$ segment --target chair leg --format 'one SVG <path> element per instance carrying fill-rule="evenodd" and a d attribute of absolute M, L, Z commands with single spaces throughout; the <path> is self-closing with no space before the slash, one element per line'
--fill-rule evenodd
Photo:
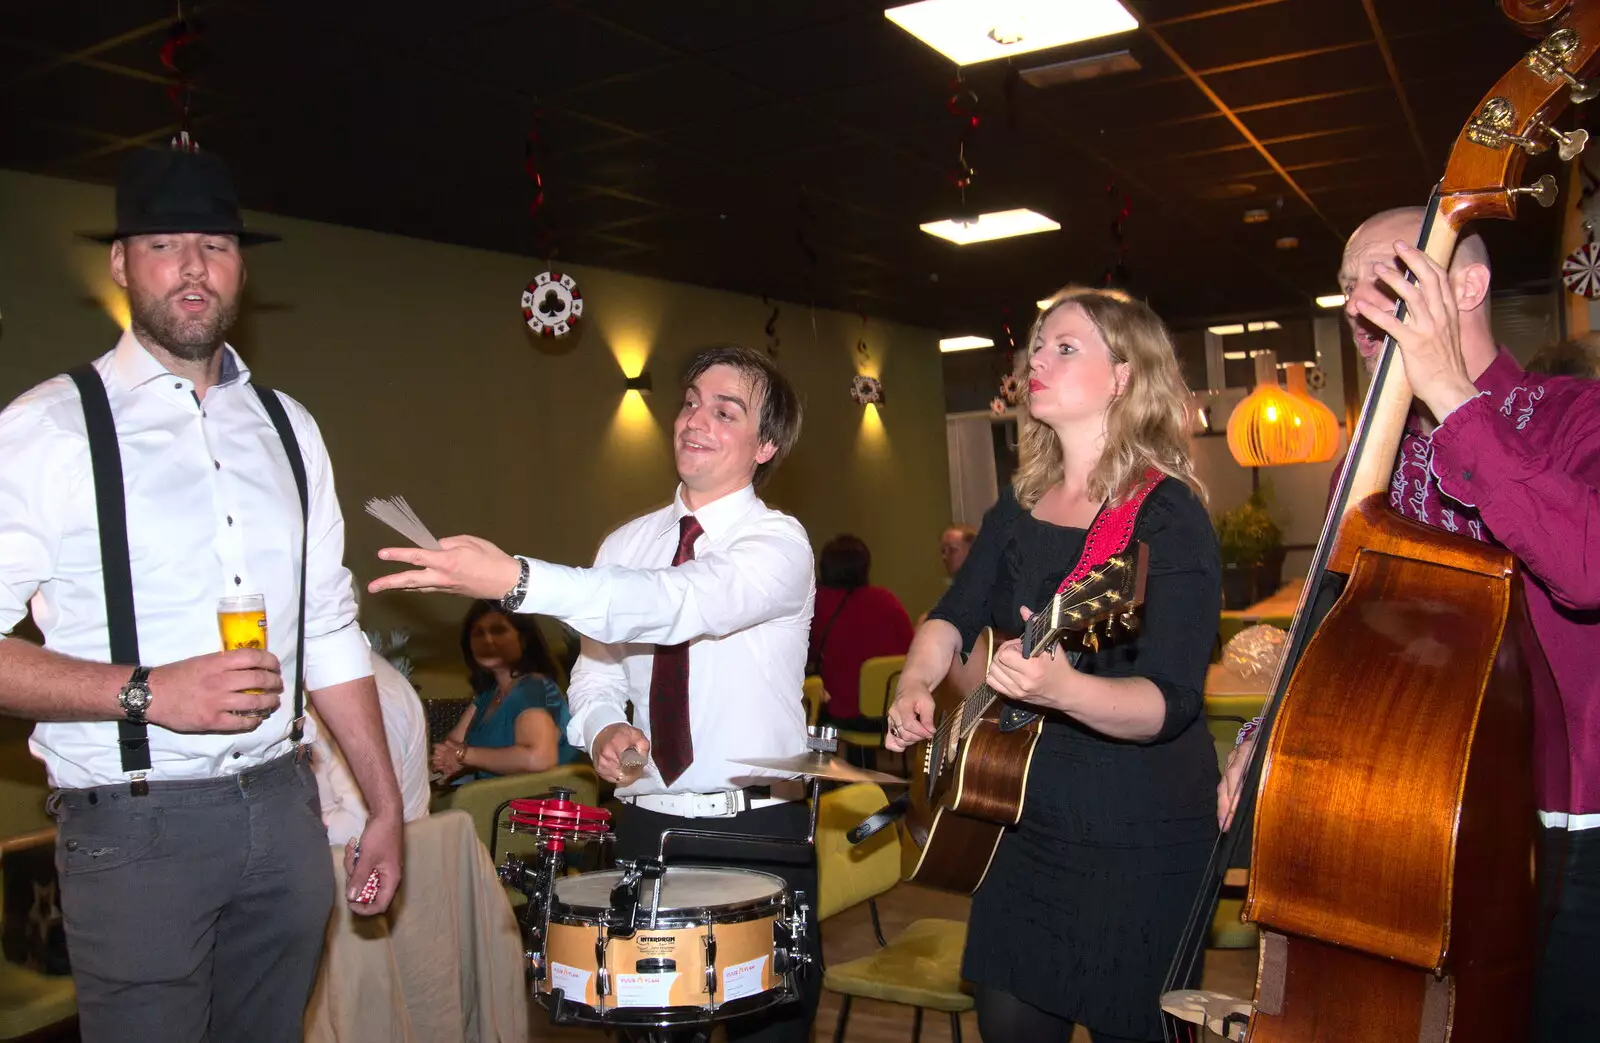
<path fill-rule="evenodd" d="M 848 994 L 842 994 L 839 1015 L 834 1036 L 834 1043 L 843 1043 L 845 1036 L 848 1017 L 850 1012 L 852 997 Z"/>
<path fill-rule="evenodd" d="M 962 1036 L 960 1016 L 959 1012 L 950 1012 L 951 1024 L 951 1034 L 953 1043 L 962 1043 Z"/>
<path fill-rule="evenodd" d="M 912 1043 L 920 1043 L 923 1015 L 923 1009 L 920 1007 L 914 1007 L 914 1019 L 913 1026 Z"/>

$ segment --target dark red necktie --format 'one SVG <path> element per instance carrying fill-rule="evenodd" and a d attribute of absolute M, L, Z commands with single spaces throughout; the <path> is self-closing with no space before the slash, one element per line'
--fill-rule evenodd
<path fill-rule="evenodd" d="M 650 717 L 652 756 L 665 784 L 671 785 L 693 762 L 693 745 L 690 727 L 688 686 L 689 672 L 689 648 L 687 642 L 670 646 L 657 646 L 653 662 L 650 693 Z M 704 530 L 694 515 L 687 515 L 680 519 L 680 540 L 672 562 L 674 567 L 695 559 L 694 543 Z"/>

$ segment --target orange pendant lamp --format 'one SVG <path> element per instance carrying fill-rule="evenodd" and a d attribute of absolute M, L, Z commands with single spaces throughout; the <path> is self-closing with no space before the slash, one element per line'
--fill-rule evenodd
<path fill-rule="evenodd" d="M 1337 421 L 1327 406 L 1310 396 L 1305 387 L 1304 367 L 1290 366 L 1290 389 L 1286 390 L 1278 385 L 1275 352 L 1263 351 L 1254 356 L 1257 386 L 1231 413 L 1227 427 L 1227 439 L 1231 454 L 1241 466 L 1254 467 L 1320 462 L 1331 459 L 1338 446 Z"/>

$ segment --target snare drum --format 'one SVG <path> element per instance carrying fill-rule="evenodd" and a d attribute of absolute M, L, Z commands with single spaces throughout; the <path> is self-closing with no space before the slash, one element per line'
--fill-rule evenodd
<path fill-rule="evenodd" d="M 562 993 L 556 1014 L 560 1019 L 619 1024 L 666 1025 L 707 1021 L 756 1011 L 795 998 L 792 977 L 801 948 L 802 920 L 792 914 L 784 880 L 770 874 L 729 868 L 671 866 L 661 877 L 661 899 L 652 919 L 653 884 L 642 883 L 637 924 L 630 935 L 612 936 L 612 891 L 624 877 L 617 869 L 555 880 L 544 944 L 541 978 L 536 985 L 541 1002 L 550 1003 L 556 990 Z"/>

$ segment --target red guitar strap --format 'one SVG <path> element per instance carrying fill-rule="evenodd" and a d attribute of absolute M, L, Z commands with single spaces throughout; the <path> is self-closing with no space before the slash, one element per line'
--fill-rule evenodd
<path fill-rule="evenodd" d="M 1155 468 L 1149 468 L 1145 474 L 1143 484 L 1121 504 L 1103 509 L 1093 523 L 1086 537 L 1083 551 L 1077 564 L 1057 588 L 1060 593 L 1127 548 L 1132 538 L 1140 510 L 1146 498 L 1166 475 Z"/>

